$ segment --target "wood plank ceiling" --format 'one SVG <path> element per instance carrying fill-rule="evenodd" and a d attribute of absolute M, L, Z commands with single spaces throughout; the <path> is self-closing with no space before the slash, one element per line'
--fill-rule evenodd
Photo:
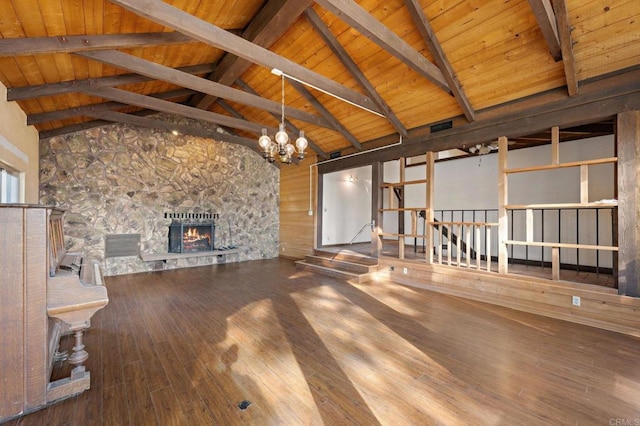
<path fill-rule="evenodd" d="M 0 2 L 0 80 L 8 89 L 8 100 L 17 101 L 44 138 L 111 122 L 123 122 L 168 129 L 172 126 L 148 115 L 156 110 L 203 120 L 226 130 L 215 137 L 254 147 L 261 128 L 274 132 L 280 120 L 281 80 L 270 71 L 274 67 L 313 85 L 309 86 L 287 78 L 285 88 L 286 116 L 291 137 L 299 129 L 305 130 L 312 149 L 323 158 L 330 152 L 367 149 L 367 142 L 393 135 L 406 135 L 413 129 L 453 119 L 475 121 L 476 112 L 565 86 L 567 96 L 576 96 L 585 81 L 640 66 L 640 9 L 636 0 L 443 0 L 237 0 L 233 1 L 137 0 L 9 0 Z M 200 130 L 182 128 L 183 132 L 208 135 Z M 329 92 L 350 100 L 346 102 L 324 92 Z"/>

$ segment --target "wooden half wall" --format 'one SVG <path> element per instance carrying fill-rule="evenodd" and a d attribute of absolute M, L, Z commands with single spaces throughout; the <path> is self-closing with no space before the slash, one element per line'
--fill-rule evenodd
<path fill-rule="evenodd" d="M 294 259 L 301 259 L 312 253 L 315 246 L 316 212 L 316 198 L 317 167 L 311 165 L 315 163 L 315 158 L 308 158 L 296 165 L 282 165 L 280 169 L 280 239 L 279 256 Z M 312 217 L 308 213 L 310 208 L 313 213 Z M 314 185 L 310 191 L 310 184 Z"/>
<path fill-rule="evenodd" d="M 640 298 L 618 295 L 614 289 L 576 283 L 555 281 L 513 274 L 498 274 L 490 272 L 474 271 L 382 257 L 379 261 L 377 279 L 385 279 L 411 286 L 536 314 L 640 337 Z M 573 306 L 573 296 L 580 297 L 580 306 Z"/>

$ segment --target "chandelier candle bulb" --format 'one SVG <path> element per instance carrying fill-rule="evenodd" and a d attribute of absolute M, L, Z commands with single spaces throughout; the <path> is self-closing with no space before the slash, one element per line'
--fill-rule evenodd
<path fill-rule="evenodd" d="M 279 131 L 276 133 L 275 138 L 276 142 L 280 145 L 281 148 L 284 148 L 289 140 L 288 134 L 286 132 L 284 123 L 280 123 L 279 126 Z"/>

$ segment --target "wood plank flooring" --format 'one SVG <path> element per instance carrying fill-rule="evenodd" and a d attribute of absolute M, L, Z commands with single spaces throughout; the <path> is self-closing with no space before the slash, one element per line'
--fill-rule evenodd
<path fill-rule="evenodd" d="M 111 304 L 94 316 L 86 341 L 90 356 L 86 367 L 91 371 L 92 389 L 80 395 L 8 423 L 14 425 L 185 425 L 284 424 L 288 425 L 411 424 L 535 425 L 540 424 L 598 425 L 640 424 L 640 340 L 619 334 L 385 282 L 371 282 L 357 285 L 296 269 L 291 260 L 275 259 L 106 278 Z M 248 409 L 240 410 L 239 402 L 250 401 Z"/>

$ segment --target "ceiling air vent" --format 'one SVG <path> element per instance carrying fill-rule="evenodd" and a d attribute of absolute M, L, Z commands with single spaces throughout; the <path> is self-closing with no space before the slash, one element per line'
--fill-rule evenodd
<path fill-rule="evenodd" d="M 430 132 L 433 133 L 439 132 L 444 130 L 451 129 L 453 126 L 452 121 L 448 121 L 440 123 L 430 126 Z"/>

